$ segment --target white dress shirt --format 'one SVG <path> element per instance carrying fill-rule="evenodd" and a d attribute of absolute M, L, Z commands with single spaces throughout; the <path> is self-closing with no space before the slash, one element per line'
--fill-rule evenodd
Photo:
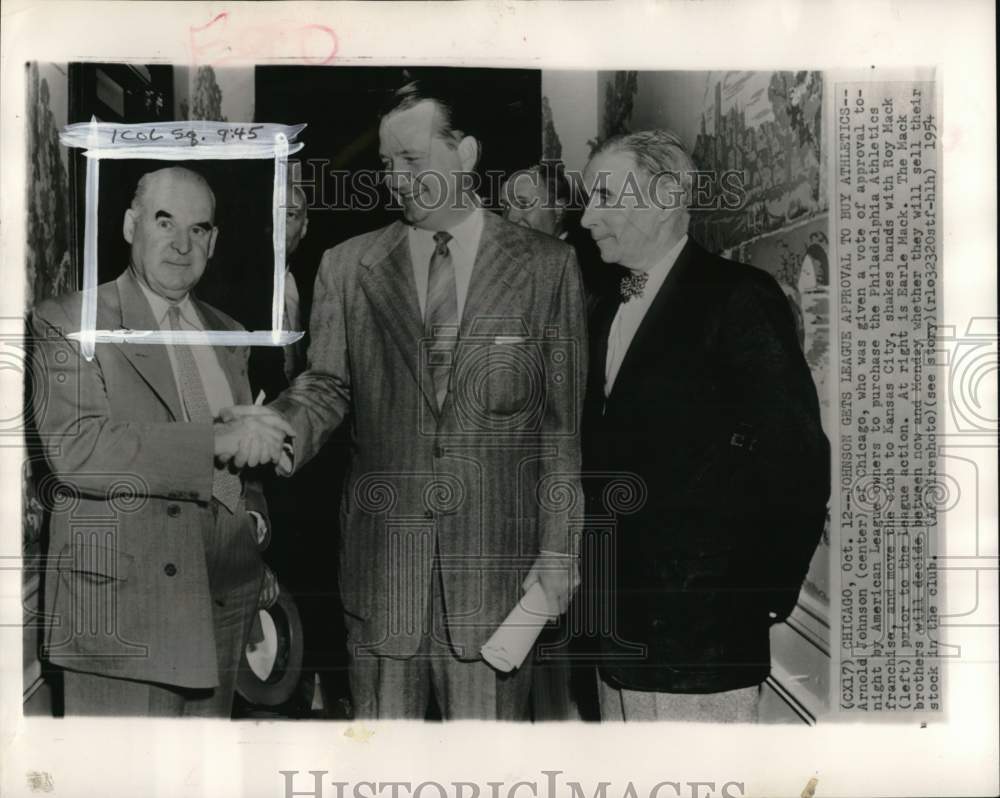
<path fill-rule="evenodd" d="M 217 418 L 222 409 L 232 406 L 234 402 L 231 386 L 217 358 L 214 347 L 210 345 L 196 345 L 190 347 L 205 391 L 206 398 L 213 416 Z M 171 329 L 168 315 L 170 307 L 176 304 L 180 309 L 180 325 L 183 330 L 203 331 L 205 327 L 188 294 L 179 302 L 175 303 L 156 294 L 139 281 L 140 287 L 149 303 L 153 316 L 161 330 L 166 331 Z M 178 367 L 173 345 L 166 347 L 180 398 Z M 190 421 L 181 396 L 181 406 L 186 420 Z"/>
<path fill-rule="evenodd" d="M 456 226 L 446 230 L 452 237 L 448 244 L 455 272 L 459 320 L 461 320 L 484 224 L 483 210 L 477 207 Z M 410 226 L 408 231 L 410 252 L 421 315 L 422 319 L 426 312 L 426 301 L 428 286 L 430 259 L 436 247 L 434 236 L 437 231 L 426 230 Z"/>
<path fill-rule="evenodd" d="M 606 362 L 604 393 L 606 397 L 610 394 L 623 361 L 630 345 L 643 319 L 689 237 L 686 235 L 670 249 L 663 258 L 647 271 L 647 281 L 642 295 L 621 303 L 610 328 Z"/>

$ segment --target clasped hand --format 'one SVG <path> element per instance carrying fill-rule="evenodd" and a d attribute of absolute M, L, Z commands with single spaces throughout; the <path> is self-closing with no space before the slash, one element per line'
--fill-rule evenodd
<path fill-rule="evenodd" d="M 286 438 L 295 438 L 294 428 L 276 411 L 265 406 L 249 405 L 232 407 L 224 409 L 215 425 L 215 456 L 220 462 L 232 464 L 235 468 L 252 467 L 268 462 L 279 463 Z"/>

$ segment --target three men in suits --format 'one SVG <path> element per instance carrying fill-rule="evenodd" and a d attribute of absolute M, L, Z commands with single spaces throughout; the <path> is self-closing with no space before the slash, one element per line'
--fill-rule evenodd
<path fill-rule="evenodd" d="M 799 345 L 788 303 L 776 282 L 765 272 L 711 255 L 687 237 L 693 165 L 677 138 L 664 130 L 619 135 L 603 144 L 584 170 L 589 202 L 582 221 L 597 243 L 604 261 L 627 268 L 621 296 L 598 306 L 593 319 L 584 464 L 589 472 L 631 475 L 642 483 L 635 506 L 617 517 L 601 587 L 614 624 L 605 637 L 600 686 L 604 719 L 754 721 L 759 687 L 770 671 L 769 626 L 789 615 L 823 527 L 829 490 L 829 446 L 821 428 L 816 391 Z"/>
<path fill-rule="evenodd" d="M 379 122 L 380 154 L 405 220 L 349 240 L 325 253 L 316 282 L 308 369 L 268 408 L 239 408 L 243 414 L 287 419 L 297 432 L 286 470 L 302 467 L 350 413 L 353 456 L 342 500 L 341 588 L 348 629 L 351 687 L 358 717 L 424 718 L 432 695 L 443 718 L 525 718 L 528 713 L 530 665 L 502 677 L 481 660 L 480 649 L 529 586 L 540 581 L 554 613 L 562 613 L 578 580 L 573 522 L 580 471 L 579 431 L 586 360 L 582 287 L 572 248 L 552 238 L 510 224 L 483 210 L 462 182 L 478 161 L 479 145 L 451 88 L 413 80 L 393 94 Z"/>
<path fill-rule="evenodd" d="M 246 347 L 170 344 L 97 343 L 94 358 L 88 361 L 70 334 L 80 330 L 84 294 L 75 293 L 43 302 L 34 310 L 34 411 L 53 479 L 49 569 L 45 584 L 46 626 L 44 654 L 64 671 L 65 713 L 93 715 L 188 715 L 229 717 L 238 666 L 261 586 L 260 549 L 267 537 L 267 511 L 258 486 L 244 482 L 237 471 L 221 464 L 233 458 L 254 465 L 280 445 L 288 431 L 247 418 L 217 423 L 222 408 L 250 401 Z M 130 265 L 115 281 L 98 286 L 96 329 L 156 330 L 189 332 L 242 329 L 232 319 L 198 300 L 191 293 L 204 272 L 217 238 L 214 195 L 202 176 L 183 168 L 171 167 L 144 175 L 124 218 L 123 235 L 131 247 Z"/>

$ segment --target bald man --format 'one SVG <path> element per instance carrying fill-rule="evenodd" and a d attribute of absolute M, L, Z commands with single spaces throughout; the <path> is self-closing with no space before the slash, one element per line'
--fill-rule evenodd
<path fill-rule="evenodd" d="M 267 513 L 259 486 L 244 481 L 230 461 L 255 465 L 279 448 L 284 435 L 271 426 L 248 436 L 252 424 L 217 422 L 223 407 L 253 400 L 246 375 L 247 347 L 174 344 L 97 343 L 94 359 L 86 360 L 70 334 L 81 329 L 82 293 L 73 293 L 42 302 L 34 311 L 34 410 L 53 480 L 43 657 L 63 669 L 66 715 L 230 716 L 237 669 L 263 579 L 259 550 L 267 538 Z M 192 295 L 212 255 L 219 231 L 214 224 L 215 198 L 205 179 L 190 170 L 171 166 L 142 176 L 123 222 L 123 236 L 131 246 L 130 264 L 116 280 L 97 287 L 97 329 L 208 331 L 242 329 L 236 322 Z"/>

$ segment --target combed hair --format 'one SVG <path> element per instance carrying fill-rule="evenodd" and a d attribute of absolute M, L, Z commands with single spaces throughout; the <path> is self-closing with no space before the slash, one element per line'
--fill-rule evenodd
<path fill-rule="evenodd" d="M 403 84 L 389 93 L 380 110 L 379 117 L 380 122 L 391 114 L 407 110 L 425 101 L 432 101 L 437 109 L 438 135 L 455 146 L 466 136 L 476 136 L 477 125 L 472 115 L 471 104 L 463 99 L 468 90 L 466 86 L 455 78 L 444 75 L 419 75 L 407 70 L 403 74 Z"/>
<path fill-rule="evenodd" d="M 620 134 L 611 137 L 599 145 L 594 155 L 610 152 L 626 152 L 632 155 L 638 166 L 651 178 L 664 173 L 675 174 L 679 176 L 687 207 L 691 205 L 693 176 L 696 169 L 693 161 L 676 134 L 666 129 L 652 129 Z"/>

